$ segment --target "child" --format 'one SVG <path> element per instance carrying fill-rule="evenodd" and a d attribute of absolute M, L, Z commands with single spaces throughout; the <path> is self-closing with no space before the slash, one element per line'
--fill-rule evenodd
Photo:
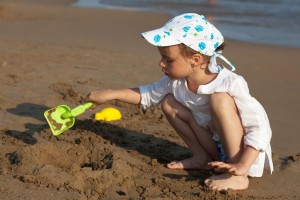
<path fill-rule="evenodd" d="M 229 64 L 234 72 L 234 66 L 220 54 L 223 47 L 223 36 L 204 16 L 193 13 L 187 13 L 175 17 L 159 29 L 143 33 L 143 37 L 151 44 L 157 46 L 161 57 L 159 64 L 165 76 L 158 82 L 132 89 L 114 90 L 103 90 L 93 91 L 89 94 L 87 99 L 95 103 L 93 108 L 111 99 L 134 104 L 140 104 L 146 108 L 160 103 L 163 112 L 171 125 L 189 147 L 193 156 L 184 160 L 171 162 L 166 166 L 171 169 L 209 169 L 213 168 L 220 173 L 205 180 L 205 184 L 213 190 L 226 190 L 230 188 L 236 190 L 246 189 L 249 184 L 248 176 L 261 177 L 264 169 L 273 170 L 270 141 L 272 135 L 267 115 L 263 108 L 256 99 L 250 96 L 247 84 L 243 78 L 215 62 L 218 56 Z"/>

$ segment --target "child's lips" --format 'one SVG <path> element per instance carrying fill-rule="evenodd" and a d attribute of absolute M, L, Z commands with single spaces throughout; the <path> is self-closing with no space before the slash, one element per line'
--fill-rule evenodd
<path fill-rule="evenodd" d="M 163 68 L 162 71 L 166 76 L 170 76 L 169 75 Z"/>

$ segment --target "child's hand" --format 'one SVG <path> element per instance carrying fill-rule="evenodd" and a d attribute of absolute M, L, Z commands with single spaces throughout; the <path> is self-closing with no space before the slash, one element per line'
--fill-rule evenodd
<path fill-rule="evenodd" d="M 90 108 L 93 110 L 99 105 L 104 103 L 109 100 L 111 100 L 107 97 L 109 96 L 108 93 L 109 95 L 109 90 L 98 90 L 96 91 L 92 91 L 87 95 L 86 100 L 87 101 L 93 102 L 94 103 L 92 107 Z"/>
<path fill-rule="evenodd" d="M 247 171 L 244 166 L 240 165 L 239 163 L 235 164 L 226 163 L 219 161 L 214 161 L 207 164 L 212 167 L 217 170 L 215 171 L 224 172 L 228 172 L 234 175 L 238 176 L 242 176 L 247 175 Z"/>

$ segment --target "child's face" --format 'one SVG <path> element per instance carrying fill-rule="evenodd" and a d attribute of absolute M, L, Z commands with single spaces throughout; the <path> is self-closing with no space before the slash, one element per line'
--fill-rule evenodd
<path fill-rule="evenodd" d="M 158 47 L 159 51 L 161 55 L 161 59 L 159 63 L 159 65 L 166 76 L 168 76 L 170 79 L 175 80 L 180 78 L 184 78 L 186 77 L 193 72 L 191 64 L 191 59 L 187 58 L 182 55 L 180 51 L 181 51 L 177 44 L 173 46 L 165 47 Z"/>

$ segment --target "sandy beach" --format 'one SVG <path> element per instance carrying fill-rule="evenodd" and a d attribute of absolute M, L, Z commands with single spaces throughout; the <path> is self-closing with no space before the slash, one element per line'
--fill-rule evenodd
<path fill-rule="evenodd" d="M 44 111 L 58 105 L 67 105 L 72 108 L 83 102 L 84 97 L 92 90 L 103 88 L 116 88 L 133 87 L 150 83 L 159 80 L 162 75 L 158 65 L 159 55 L 156 48 L 150 45 L 141 37 L 140 33 L 163 25 L 171 17 L 163 14 L 78 8 L 71 7 L 72 0 L 0 0 L 0 174 L 0 199 L 41 199 L 45 200 L 86 199 L 300 199 L 300 147 L 299 120 L 300 106 L 298 102 L 300 83 L 300 49 L 248 43 L 225 39 L 227 44 L 224 54 L 237 68 L 237 73 L 246 78 L 252 95 L 262 103 L 268 113 L 273 132 L 272 145 L 275 171 L 271 176 L 267 171 L 262 178 L 251 178 L 249 188 L 244 191 L 230 191 L 223 193 L 209 191 L 203 183 L 204 179 L 210 176 L 209 172 L 196 170 L 169 170 L 165 166 L 168 162 L 189 157 L 190 153 L 186 146 L 169 124 L 158 107 L 143 111 L 139 106 L 115 102 L 110 102 L 100 107 L 95 111 L 88 111 L 76 118 L 75 126 L 57 137 L 53 136 L 43 115 Z M 122 112 L 122 120 L 110 122 L 94 121 L 94 113 L 105 107 L 115 107 Z"/>

